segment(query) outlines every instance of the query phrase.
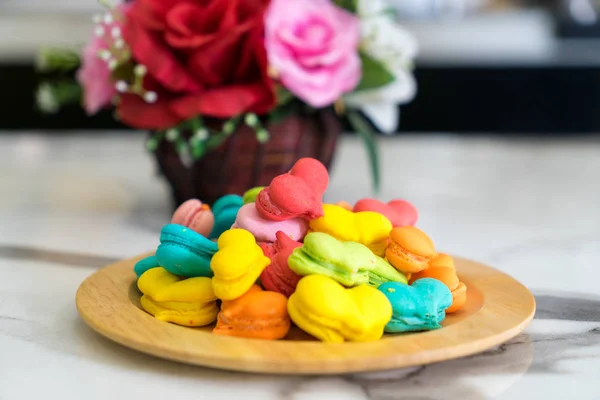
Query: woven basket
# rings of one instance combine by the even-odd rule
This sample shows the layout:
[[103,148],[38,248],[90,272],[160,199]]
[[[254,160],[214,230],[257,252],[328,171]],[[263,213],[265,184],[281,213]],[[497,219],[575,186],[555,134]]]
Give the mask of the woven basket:
[[184,165],[176,152],[173,143],[162,141],[155,153],[160,171],[171,186],[175,207],[190,198],[196,198],[210,204],[220,197],[227,194],[242,194],[251,187],[268,185],[274,177],[288,171],[299,158],[310,157],[318,159],[329,169],[341,129],[341,124],[332,110],[323,110],[306,114],[294,114],[274,124],[266,126],[270,134],[270,140],[264,144],[259,143],[253,130],[242,124],[221,146],[209,152],[188,168]]

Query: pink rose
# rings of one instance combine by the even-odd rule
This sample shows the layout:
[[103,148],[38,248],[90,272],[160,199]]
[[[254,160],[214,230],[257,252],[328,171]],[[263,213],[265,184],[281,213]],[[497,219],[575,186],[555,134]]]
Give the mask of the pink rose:
[[82,56],[82,66],[77,72],[77,80],[83,88],[84,99],[83,100],[83,105],[87,114],[91,115],[95,114],[101,109],[110,103],[112,98],[116,92],[113,83],[110,78],[110,71],[105,61],[101,60],[98,56],[99,51],[106,48],[105,44],[101,38],[95,36],[88,44],[84,50]]
[[[96,114],[102,108],[110,104],[112,99],[116,93],[115,84],[111,78],[111,73],[109,68],[107,62],[99,58],[99,51],[109,49],[109,43],[115,39],[111,37],[111,32],[113,28],[121,29],[121,24],[115,21],[111,21],[107,24],[103,22],[97,25],[97,28],[102,27],[104,33],[101,37],[95,33],[91,40],[84,49],[81,57],[82,63],[76,75],[77,80],[82,87],[84,94],[83,105],[87,114],[90,115]],[[120,5],[115,9],[124,15],[125,10],[130,6]]]
[[284,86],[298,97],[313,107],[322,107],[330,105],[347,92],[355,88],[361,77],[361,67],[358,49],[360,34],[358,17],[336,6],[328,0],[272,0],[265,16],[265,44],[269,62],[278,74]]

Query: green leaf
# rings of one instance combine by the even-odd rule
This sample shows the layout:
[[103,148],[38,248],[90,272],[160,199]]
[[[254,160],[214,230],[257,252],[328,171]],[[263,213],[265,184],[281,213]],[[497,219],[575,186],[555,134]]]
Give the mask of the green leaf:
[[365,145],[370,163],[374,191],[377,195],[380,190],[380,174],[379,155],[374,131],[368,121],[359,113],[355,111],[348,111],[347,114],[348,119],[352,127],[358,135],[362,138]]
[[210,150],[215,148],[219,146],[226,140],[227,136],[224,132],[219,132],[219,133],[211,135],[209,139],[204,142],[206,146],[206,150]]
[[80,66],[80,58],[78,53],[70,49],[56,48],[48,48],[44,47],[38,51],[35,67],[37,71],[44,72],[57,72],[72,71]]
[[361,52],[360,56],[362,64],[362,78],[359,84],[356,88],[355,91],[378,88],[386,85],[394,81],[395,79],[394,75],[388,71],[382,63]]
[[192,156],[194,160],[198,160],[199,159],[204,155],[206,151],[206,147],[205,143],[200,141],[201,142],[196,142],[192,144],[191,151]]
[[343,8],[350,12],[355,13],[357,12],[357,0],[335,0],[335,2],[338,6]]
[[276,94],[277,102],[278,106],[282,106],[287,104],[291,102],[295,97],[291,92],[282,86],[277,84],[276,89]]

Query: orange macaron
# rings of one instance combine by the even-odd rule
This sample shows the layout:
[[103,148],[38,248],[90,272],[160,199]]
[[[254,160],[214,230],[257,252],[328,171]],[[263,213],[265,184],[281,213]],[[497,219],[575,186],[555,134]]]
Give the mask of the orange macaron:
[[433,242],[424,232],[417,228],[412,226],[393,228],[389,236],[389,242],[385,254],[387,259],[395,268],[404,273],[416,273],[427,268],[430,261],[437,256]]
[[446,310],[446,313],[452,313],[461,309],[466,302],[467,290],[466,285],[460,281],[456,273],[454,262],[451,256],[442,253],[430,261],[429,266],[425,269],[412,275],[410,279],[410,283],[422,278],[432,278],[440,281],[446,285],[451,291],[453,299],[452,305]]
[[253,285],[245,294],[235,300],[223,301],[221,307],[213,333],[217,334],[240,337],[273,340],[280,339],[286,336],[290,328],[290,320],[287,309],[287,298],[282,294],[263,290],[257,285]]

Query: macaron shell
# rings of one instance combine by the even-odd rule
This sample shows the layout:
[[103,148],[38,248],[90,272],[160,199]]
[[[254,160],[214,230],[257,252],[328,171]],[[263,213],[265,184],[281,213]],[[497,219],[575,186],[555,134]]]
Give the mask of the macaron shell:
[[453,301],[451,306],[446,310],[446,313],[453,313],[458,311],[462,309],[466,303],[467,297],[467,288],[464,283],[460,282],[458,287],[454,290],[452,292]]
[[152,296],[155,301],[162,302],[176,301],[179,302],[196,302],[207,303],[218,300],[213,290],[211,278],[205,277],[194,277],[192,278],[187,278],[171,284],[163,288]]
[[376,256],[376,261],[375,268],[371,269],[368,273],[369,277],[369,286],[377,287],[381,284],[389,281],[398,282],[406,284],[409,283],[405,275],[397,270],[384,259]]
[[189,199],[181,204],[172,215],[171,223],[188,226],[188,222],[192,219],[193,215],[201,208],[202,202],[197,199]]
[[188,224],[189,228],[193,230],[206,237],[208,237],[214,226],[214,222],[215,222],[213,213],[209,210],[204,209],[198,213],[197,213],[189,225]]
[[345,340],[354,341],[371,341],[379,339],[383,333],[384,325],[389,321],[392,312],[390,303],[378,290],[367,285],[363,285],[350,289],[346,289],[332,279],[321,275],[311,275],[301,279],[295,292],[288,301],[288,311],[293,322],[306,332],[325,342],[339,343]]
[[328,172],[324,165],[319,161],[313,158],[307,158],[302,158],[297,161],[289,172],[289,174],[300,177],[312,187],[318,197],[322,197],[326,190],[329,182],[329,177]]
[[422,259],[422,260],[415,258],[403,251],[403,249],[396,247],[394,243],[390,243],[385,253],[386,258],[391,265],[401,272],[405,274],[414,274],[420,272],[428,267],[428,259]]
[[141,275],[137,282],[138,289],[143,293],[153,297],[160,291],[166,287],[180,281],[179,277],[169,272],[163,268],[154,268],[147,271]]
[[295,248],[301,247],[302,243],[297,242],[288,237],[286,234],[280,231],[276,235],[276,241],[273,245],[263,243],[260,245],[264,254],[272,261],[261,274],[260,278],[261,282],[266,289],[280,293],[288,297],[294,292],[301,277],[289,268],[288,261],[289,257]]
[[245,230],[241,229],[230,229],[222,234],[218,240],[218,246],[219,250],[212,258],[210,266],[214,274],[212,282],[215,295],[220,299],[225,300],[232,300],[241,296],[249,290],[251,286],[255,283],[261,273],[270,262],[269,258],[265,257],[262,250],[256,243],[252,234]]
[[350,337],[350,340],[362,342],[373,341],[380,339],[384,332],[384,327],[390,320],[392,316],[392,307],[386,296],[375,288],[365,285],[360,285],[347,291],[348,295],[352,297],[359,311],[362,315],[364,323],[367,328],[366,332],[358,336]]
[[393,227],[400,226],[396,221],[399,217],[395,211],[395,210],[388,206],[387,204],[375,199],[361,199],[356,203],[352,209],[353,212],[375,212],[384,216],[389,220]]
[[190,199],[181,204],[174,213],[172,217],[171,223],[188,227],[204,236],[208,236],[210,233],[214,225],[214,217],[209,207],[197,199]]
[[143,294],[140,300],[141,305],[143,309],[160,320],[186,326],[203,326],[211,323],[215,320],[218,310],[213,292],[210,278],[203,277],[182,279],[162,268],[154,268],[147,271],[138,279],[137,286]]
[[356,337],[365,333],[367,328],[361,318],[358,309],[351,296],[347,294],[343,286],[331,279],[322,275],[311,275],[301,279],[295,291],[288,300],[288,312],[293,322],[301,329],[324,342],[335,343],[344,342],[346,334],[341,331],[352,331]]
[[348,287],[368,282],[368,276],[365,269],[376,267],[376,256],[365,246],[356,242],[347,242],[341,241],[330,235],[320,232],[312,232],[305,237],[303,246],[294,250],[288,260],[289,267],[300,276],[313,275],[324,275]]
[[328,318],[324,318],[314,314],[309,314],[303,309],[303,305],[292,295],[288,304],[288,312],[292,321],[302,330],[312,336],[326,343],[343,343],[345,340],[344,336],[339,332],[339,327],[335,327],[340,324]]
[[260,216],[256,208],[255,203],[249,203],[240,208],[232,228],[240,228],[250,231],[258,242],[276,242],[276,232],[281,231],[294,240],[299,241],[303,239],[308,229],[308,222],[300,218],[294,218],[282,221],[276,221],[268,220]]
[[410,281],[411,284],[416,281],[423,278],[431,278],[436,279],[440,281],[446,285],[451,291],[455,289],[459,286],[459,280],[455,270],[451,268],[445,267],[432,267],[430,266],[424,270],[414,274],[411,278]]
[[231,227],[235,221],[238,211],[243,205],[242,197],[237,195],[225,195],[217,200],[212,207],[212,212],[213,212],[215,221],[214,226],[209,236],[212,239],[218,238],[222,233],[231,228]]
[[285,175],[274,178],[269,187],[259,193],[256,204],[258,212],[263,218],[276,221],[281,221],[292,218],[301,217],[307,219],[314,219],[323,215],[321,199],[316,197],[311,187],[303,179],[289,175]]
[[218,308],[215,302],[207,303],[196,303],[174,302],[163,303],[157,302],[147,295],[143,295],[140,299],[140,303],[143,309],[160,321],[169,322],[183,326],[196,327],[209,325],[215,321],[218,312]]
[[432,259],[429,264],[429,268],[445,267],[453,269],[455,269],[455,265],[452,257],[447,254],[441,253],[439,253],[438,256]]
[[169,224],[162,227],[160,239],[161,242],[155,253],[156,259],[161,266],[170,272],[177,275],[188,277],[205,276],[209,277],[213,275],[209,262],[218,249],[215,243],[189,228],[181,225],[173,224]]
[[232,300],[238,298],[244,293],[256,282],[264,267],[260,264],[256,264],[251,266],[249,270],[247,270],[245,274],[239,278],[235,279],[225,279],[214,277],[212,283],[214,292],[217,297],[222,300]]
[[408,252],[430,259],[437,256],[434,243],[423,231],[418,228],[411,226],[401,227],[393,228],[390,233],[390,240],[394,242]]
[[287,298],[278,293],[261,290],[257,285],[253,285],[247,293],[234,300],[224,302],[218,317],[217,324],[213,333],[232,336],[273,340],[285,337],[291,325],[287,309]]
[[364,212],[354,213],[332,204],[323,204],[324,216],[309,222],[309,226],[312,231],[326,233],[340,240],[350,242],[358,242],[370,248],[377,256],[384,256],[388,236],[393,227],[388,219],[382,215],[374,212]]
[[296,162],[289,172],[275,177],[268,186],[259,193],[256,199],[256,206],[259,213],[263,218],[276,221],[280,221],[292,218],[299,217],[310,220],[323,216],[322,197],[327,187],[329,180],[326,168],[318,160],[310,158],[302,158]]
[[396,222],[398,225],[393,226],[414,226],[418,220],[419,214],[417,209],[414,205],[409,202],[405,200],[397,199],[398,200],[393,200],[387,203],[391,208],[395,210],[399,218]]
[[452,296],[449,289],[442,283],[434,279],[428,278],[419,280],[411,286],[401,284],[393,282],[384,283],[378,289],[389,301],[393,309],[393,315],[385,327],[385,331],[393,333],[402,332],[419,331],[437,329],[441,327],[440,323],[445,319],[445,311],[451,304],[452,300]]
[[155,255],[154,255],[147,257],[137,262],[134,266],[134,271],[136,274],[138,278],[149,269],[160,267],[159,263]]

